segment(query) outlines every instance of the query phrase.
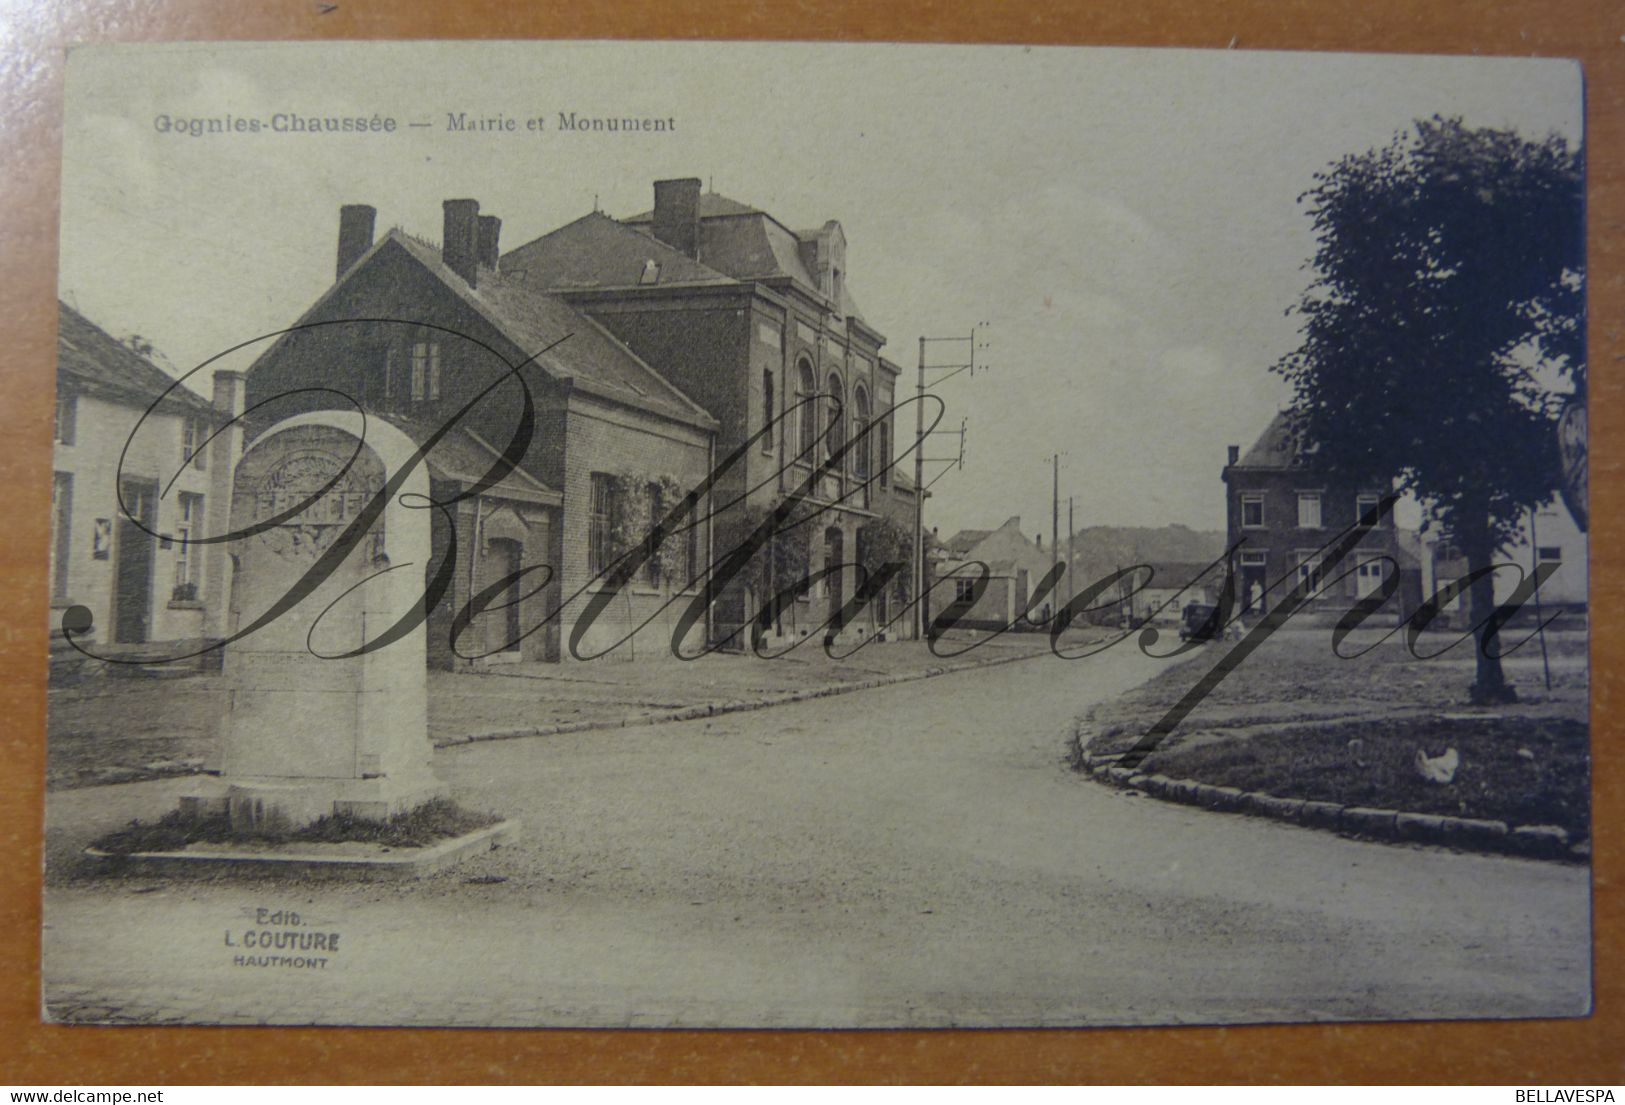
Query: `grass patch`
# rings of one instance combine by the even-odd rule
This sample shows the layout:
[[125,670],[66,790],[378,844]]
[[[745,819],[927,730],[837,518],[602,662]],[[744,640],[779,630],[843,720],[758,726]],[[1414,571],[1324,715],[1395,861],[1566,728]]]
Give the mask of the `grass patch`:
[[[1583,722],[1560,717],[1460,718],[1413,716],[1370,721],[1291,726],[1159,749],[1143,761],[1142,771],[1280,796],[1449,816],[1503,820],[1513,826],[1533,824],[1561,825],[1576,842],[1589,836],[1589,785],[1588,726]],[[1442,785],[1422,779],[1414,764],[1418,748],[1435,757],[1453,746],[1461,761],[1452,783]]]
[[147,852],[177,851],[196,843],[325,843],[364,842],[392,848],[420,848],[497,823],[500,816],[466,810],[450,800],[441,798],[380,822],[345,814],[328,815],[298,830],[247,832],[234,831],[226,814],[199,817],[175,809],[154,823],[131,822],[129,826],[98,838],[90,847],[119,856]]

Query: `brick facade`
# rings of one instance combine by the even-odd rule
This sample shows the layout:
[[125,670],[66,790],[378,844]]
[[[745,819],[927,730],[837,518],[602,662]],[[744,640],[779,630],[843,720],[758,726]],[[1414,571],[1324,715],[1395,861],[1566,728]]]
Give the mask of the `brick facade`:
[[[809,572],[817,577],[834,549],[852,563],[861,528],[884,518],[912,533],[915,505],[911,481],[900,480],[879,454],[882,440],[895,457],[897,368],[879,354],[885,339],[859,316],[844,287],[845,241],[837,222],[814,231],[791,232],[765,213],[713,195],[699,196],[697,182],[660,182],[655,212],[619,222],[595,213],[504,255],[503,272],[518,282],[566,300],[595,319],[716,419],[718,461],[750,443],[740,464],[717,486],[720,499],[740,501],[737,510],[766,509],[801,482],[828,453],[823,440],[800,462],[804,416],[811,436],[822,439],[837,404],[842,416],[837,434],[852,434],[859,419],[886,424],[871,435],[867,482],[859,476],[866,464],[851,455],[845,470],[821,481],[812,498],[828,510],[818,523],[785,536],[808,544]],[[857,585],[857,571],[849,568],[836,579],[820,580],[766,628],[772,637],[808,636]],[[753,617],[766,597],[733,591],[718,606],[723,633]],[[868,607],[846,631],[853,637],[868,637],[901,608],[902,590],[888,594],[879,613]],[[797,408],[807,394],[801,370],[805,367],[815,400]],[[674,193],[682,202],[665,211],[661,197]],[[756,438],[772,422],[771,438]]]
[[1410,613],[1421,601],[1421,573],[1414,534],[1400,529],[1391,513],[1379,519],[1344,562],[1322,573],[1317,553],[1352,526],[1388,492],[1378,485],[1361,485],[1330,477],[1307,460],[1286,413],[1278,415],[1246,455],[1234,446],[1221,476],[1226,486],[1227,547],[1240,546],[1231,558],[1237,581],[1237,599],[1245,613],[1256,615],[1272,607],[1306,577],[1314,587],[1309,610],[1341,614],[1358,599],[1376,592],[1390,575],[1398,573],[1398,591],[1384,609],[1395,617]]

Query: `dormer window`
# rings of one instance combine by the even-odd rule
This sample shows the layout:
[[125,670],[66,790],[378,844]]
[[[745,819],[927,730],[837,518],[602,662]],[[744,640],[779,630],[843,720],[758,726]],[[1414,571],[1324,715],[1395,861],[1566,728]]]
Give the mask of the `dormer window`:
[[652,258],[646,261],[638,281],[639,285],[652,285],[658,283],[660,272],[660,263]]

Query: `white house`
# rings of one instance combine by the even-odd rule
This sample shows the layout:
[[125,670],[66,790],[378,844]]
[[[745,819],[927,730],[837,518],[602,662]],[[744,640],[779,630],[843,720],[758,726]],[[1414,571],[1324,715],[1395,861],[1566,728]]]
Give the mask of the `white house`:
[[[81,606],[91,614],[89,630],[75,637],[99,655],[153,642],[199,641],[219,633],[228,560],[221,545],[197,545],[195,538],[224,531],[232,467],[241,438],[235,428],[209,439],[227,420],[213,404],[183,386],[169,390],[175,378],[60,302],[49,578],[52,631],[59,631],[65,611]],[[221,371],[214,382],[217,398],[229,404],[240,390],[240,377]],[[54,633],[54,650],[64,642]]]

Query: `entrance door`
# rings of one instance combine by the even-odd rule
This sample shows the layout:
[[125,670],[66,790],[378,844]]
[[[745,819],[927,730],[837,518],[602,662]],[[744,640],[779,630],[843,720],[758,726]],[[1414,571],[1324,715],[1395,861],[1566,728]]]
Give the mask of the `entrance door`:
[[[508,584],[498,603],[500,618],[488,631],[495,630],[499,635],[498,641],[489,643],[488,647],[499,647],[504,652],[518,652],[521,647],[521,589],[525,580],[515,579]],[[500,538],[489,542],[495,578],[506,578],[522,570],[522,548],[517,540]]]
[[156,483],[141,481],[121,481],[121,492],[125,513],[118,519],[115,549],[114,640],[121,643],[140,643],[148,640],[151,632],[152,576],[157,492]]
[[[825,568],[832,568],[844,562],[843,548],[844,540],[842,530],[838,527],[828,527],[825,534]],[[842,581],[845,571],[837,571],[825,577],[829,600],[829,618],[832,623],[844,605]]]
[[1255,617],[1266,613],[1267,565],[1265,552],[1242,552],[1240,560],[1241,613]]
[[1364,598],[1378,591],[1383,581],[1383,561],[1378,559],[1361,562],[1357,569],[1357,598]]

